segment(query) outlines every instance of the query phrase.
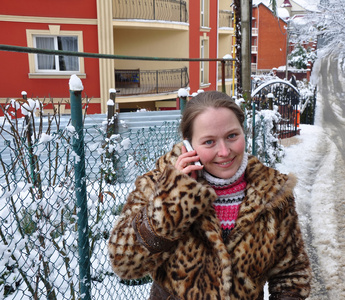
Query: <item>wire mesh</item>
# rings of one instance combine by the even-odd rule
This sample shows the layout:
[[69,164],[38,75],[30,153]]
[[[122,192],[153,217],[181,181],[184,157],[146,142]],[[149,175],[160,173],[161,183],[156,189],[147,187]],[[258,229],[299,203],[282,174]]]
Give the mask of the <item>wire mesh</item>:
[[[76,201],[75,178],[75,163],[81,158],[74,152],[73,143],[79,135],[67,119],[61,118],[59,126],[54,127],[44,119],[32,126],[33,133],[27,134],[30,127],[25,119],[4,123],[0,127],[0,133],[3,138],[0,153],[0,298],[9,299],[81,299],[79,269],[80,265],[78,233],[78,207]],[[128,193],[133,190],[136,177],[154,168],[157,159],[172,148],[173,144],[180,141],[181,137],[178,129],[179,120],[152,127],[126,131],[108,136],[106,121],[97,126],[87,126],[84,130],[85,175],[88,223],[89,262],[91,275],[90,289],[92,299],[148,299],[151,282],[149,277],[140,278],[135,280],[121,280],[112,272],[108,257],[107,243],[110,231],[126,200]],[[270,136],[275,122],[279,122],[277,112],[263,111],[256,113],[255,130],[252,130],[253,118],[250,112],[246,112],[246,132],[247,146],[252,144],[254,138],[258,157],[269,165],[272,154],[278,156],[278,152],[272,153],[272,143],[277,141]],[[49,128],[43,133],[44,125]]]
[[[10,126],[3,126],[2,135],[6,137],[0,149],[0,220],[1,224],[0,235],[0,298],[11,299],[82,299],[79,289],[78,225],[77,218],[78,209],[75,202],[74,164],[79,158],[73,150],[72,139],[77,134],[72,126],[66,125],[65,129],[49,134],[42,134],[35,139],[31,136],[32,146],[28,146],[26,135],[27,126],[23,123],[21,135],[13,132]],[[148,299],[150,287],[150,279],[144,279],[121,281],[112,271],[108,260],[107,243],[109,232],[126,199],[128,193],[133,187],[133,182],[138,175],[154,167],[155,160],[180,140],[177,121],[160,126],[138,131],[129,131],[107,138],[106,129],[101,126],[95,126],[84,129],[85,157],[89,236],[91,280],[91,299]]]

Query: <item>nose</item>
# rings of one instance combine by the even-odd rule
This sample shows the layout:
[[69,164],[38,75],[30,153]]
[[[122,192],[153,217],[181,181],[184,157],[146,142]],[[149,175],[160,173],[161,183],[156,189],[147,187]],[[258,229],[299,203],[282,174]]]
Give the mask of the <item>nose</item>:
[[230,153],[230,148],[224,141],[220,141],[218,144],[218,156],[221,157],[227,157]]

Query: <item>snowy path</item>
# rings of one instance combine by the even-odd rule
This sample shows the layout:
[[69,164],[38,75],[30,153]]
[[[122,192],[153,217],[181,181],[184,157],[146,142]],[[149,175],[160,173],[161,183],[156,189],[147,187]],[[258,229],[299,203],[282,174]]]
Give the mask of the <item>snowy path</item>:
[[[318,81],[319,93],[318,97],[322,102],[322,112],[319,118],[326,134],[330,141],[329,145],[330,151],[327,153],[329,158],[334,152],[333,159],[328,166],[324,161],[325,169],[330,171],[331,186],[328,187],[329,193],[326,202],[332,202],[334,210],[334,218],[330,218],[334,221],[333,228],[335,234],[334,241],[330,241],[330,245],[325,245],[324,254],[331,256],[334,263],[333,270],[325,265],[326,270],[331,272],[326,272],[325,276],[329,276],[328,281],[329,293],[330,299],[345,299],[345,263],[343,258],[345,257],[345,77],[344,62],[336,57],[330,56],[321,61],[319,65],[319,77]],[[327,234],[327,230],[324,234]]]
[[345,254],[345,114],[345,79],[340,62],[336,59],[330,57],[321,61],[314,69],[318,75],[318,86],[317,113],[315,126],[301,125],[301,136],[295,139],[300,143],[286,148],[286,155],[283,164],[277,166],[281,171],[287,173],[291,172],[296,174],[299,180],[296,189],[296,201],[307,250],[311,261],[313,274],[312,291],[309,300],[345,299],[345,264],[344,260]]

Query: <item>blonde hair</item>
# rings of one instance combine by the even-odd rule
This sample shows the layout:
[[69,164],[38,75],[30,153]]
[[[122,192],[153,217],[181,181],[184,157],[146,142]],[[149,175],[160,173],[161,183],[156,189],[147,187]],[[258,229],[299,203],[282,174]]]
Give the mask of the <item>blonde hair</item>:
[[191,99],[187,104],[183,113],[181,122],[180,127],[181,132],[184,139],[192,140],[193,132],[193,123],[196,117],[202,113],[208,108],[226,108],[231,110],[235,115],[241,125],[243,130],[244,114],[241,109],[229,96],[224,93],[216,91],[209,91],[201,93]]

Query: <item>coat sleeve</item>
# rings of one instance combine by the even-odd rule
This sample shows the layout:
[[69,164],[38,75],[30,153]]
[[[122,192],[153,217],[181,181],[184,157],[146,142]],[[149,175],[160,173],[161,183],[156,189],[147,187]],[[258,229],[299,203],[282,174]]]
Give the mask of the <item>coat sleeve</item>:
[[200,217],[205,210],[216,198],[215,192],[210,188],[198,182],[189,176],[182,173],[170,165],[166,165],[163,171],[157,169],[142,176],[137,179],[135,191],[131,192],[124,207],[111,232],[108,247],[110,259],[114,272],[124,279],[136,279],[153,272],[169,257],[176,247],[177,243],[195,220]]
[[278,214],[280,221],[278,230],[279,234],[276,243],[276,262],[274,268],[270,271],[269,280],[270,299],[291,300],[297,300],[307,298],[310,292],[311,270],[309,260],[306,252],[304,248],[304,243],[302,237],[301,231],[299,226],[297,213],[295,209],[294,198],[295,197],[291,196],[287,199],[288,205],[286,208],[278,210],[277,214]]

